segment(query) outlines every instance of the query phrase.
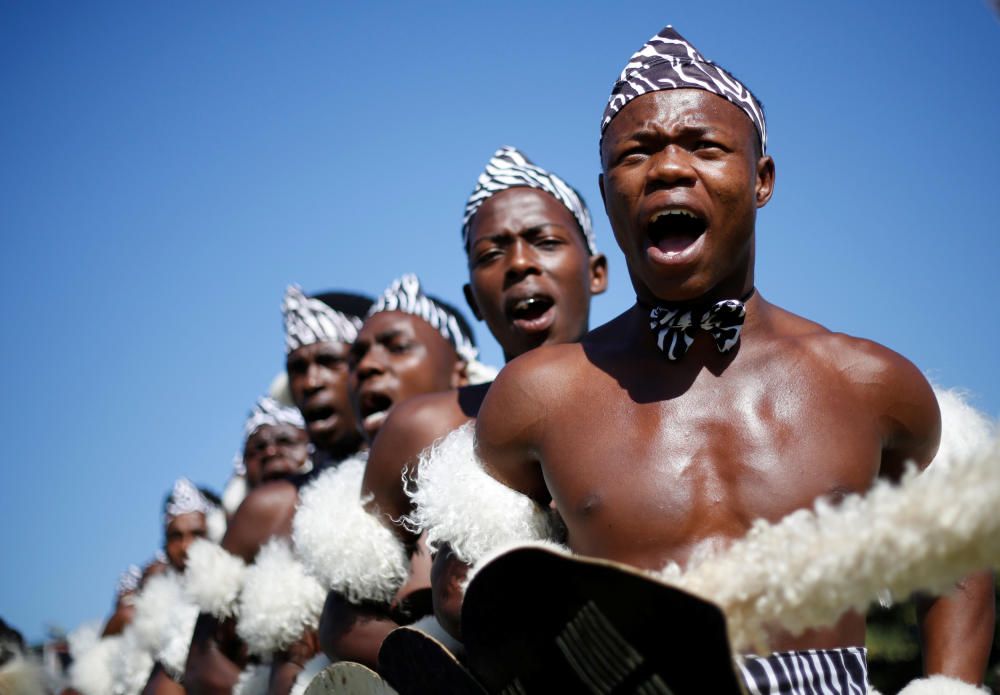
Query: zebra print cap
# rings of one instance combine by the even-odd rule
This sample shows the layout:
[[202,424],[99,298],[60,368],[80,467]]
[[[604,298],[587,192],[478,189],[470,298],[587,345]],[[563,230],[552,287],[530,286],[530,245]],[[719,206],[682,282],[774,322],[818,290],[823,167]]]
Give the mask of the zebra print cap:
[[493,195],[514,187],[528,187],[538,189],[550,194],[566,207],[576,219],[583,235],[590,254],[595,255],[597,251],[590,215],[582,196],[558,176],[535,165],[521,152],[512,146],[503,146],[495,152],[478,178],[476,186],[466,203],[462,229],[463,242],[467,253],[472,219],[481,206]]
[[762,151],[766,151],[766,123],[762,107],[747,87],[725,70],[708,59],[669,25],[652,38],[630,59],[612,89],[601,123],[602,138],[609,123],[630,101],[644,94],[657,91],[684,88],[701,89],[723,97],[742,110],[751,120],[759,136]]
[[192,482],[183,476],[176,481],[172,490],[166,501],[164,510],[165,524],[172,519],[185,514],[200,512],[206,515],[212,509],[212,505]]
[[306,296],[298,285],[290,285],[286,290],[282,306],[285,329],[286,345],[286,355],[301,347],[319,342],[353,343],[362,322],[359,317],[336,310],[319,299]]
[[127,594],[135,593],[140,587],[142,579],[142,570],[138,565],[130,564],[119,576],[116,587],[116,595],[121,598]]
[[249,439],[261,426],[289,425],[301,429],[305,429],[305,423],[300,411],[296,408],[286,406],[269,396],[262,396],[255,403],[245,423],[244,432],[245,439]]
[[474,337],[470,326],[457,309],[425,294],[422,290],[418,277],[413,274],[406,274],[392,282],[380,297],[376,299],[368,313],[369,318],[380,312],[397,311],[421,317],[453,345],[460,358],[467,363],[473,363],[478,355]]

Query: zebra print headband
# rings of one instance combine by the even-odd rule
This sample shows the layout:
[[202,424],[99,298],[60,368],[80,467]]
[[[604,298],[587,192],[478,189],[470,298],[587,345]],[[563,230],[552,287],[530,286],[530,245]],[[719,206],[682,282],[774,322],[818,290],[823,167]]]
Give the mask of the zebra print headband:
[[182,477],[177,480],[166,502],[164,511],[165,523],[169,523],[172,519],[185,514],[200,512],[206,515],[213,507],[196,486],[186,478]]
[[454,309],[428,296],[422,291],[419,279],[413,274],[406,274],[393,282],[373,304],[368,313],[369,318],[377,313],[389,311],[397,311],[421,317],[453,345],[460,358],[468,364],[476,360],[478,353],[471,330],[463,317]]
[[576,219],[591,255],[595,255],[597,250],[589,211],[581,195],[558,176],[535,165],[522,153],[512,146],[504,146],[496,151],[479,177],[475,188],[466,203],[462,229],[463,242],[467,253],[472,219],[481,206],[493,195],[514,187],[528,187],[538,189],[550,194],[566,207]]
[[269,396],[262,396],[255,403],[245,423],[244,432],[245,439],[249,439],[258,429],[265,426],[290,425],[297,428],[304,429],[305,423],[300,411],[296,408],[286,406]]
[[353,343],[361,324],[361,318],[337,311],[319,299],[307,297],[297,285],[290,285],[286,291],[282,306],[286,338],[286,353],[290,353],[301,347],[321,342]]
[[670,89],[689,88],[705,90],[724,98],[739,108],[750,118],[759,136],[762,152],[766,150],[766,123],[762,107],[748,88],[724,69],[708,60],[692,45],[669,25],[652,38],[630,59],[613,87],[601,123],[602,138],[609,123],[632,99],[647,93]]

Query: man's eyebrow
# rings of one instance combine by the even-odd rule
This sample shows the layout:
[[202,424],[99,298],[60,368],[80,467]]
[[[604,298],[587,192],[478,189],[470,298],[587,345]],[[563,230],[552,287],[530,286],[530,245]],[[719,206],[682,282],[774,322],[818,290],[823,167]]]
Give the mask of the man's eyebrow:
[[514,233],[508,232],[501,232],[496,234],[478,238],[473,244],[473,247],[483,242],[491,242],[495,243],[508,240],[513,236],[525,236],[536,235],[551,227],[566,228],[561,223],[545,221]]
[[381,343],[388,342],[398,337],[404,337],[404,331],[400,329],[388,329],[376,335],[376,341]]

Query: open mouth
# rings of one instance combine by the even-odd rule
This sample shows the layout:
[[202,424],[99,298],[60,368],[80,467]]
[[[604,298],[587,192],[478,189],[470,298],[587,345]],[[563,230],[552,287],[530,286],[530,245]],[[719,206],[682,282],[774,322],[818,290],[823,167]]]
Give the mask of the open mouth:
[[551,297],[541,294],[534,294],[525,297],[513,298],[507,301],[505,308],[508,319],[516,326],[522,330],[530,332],[545,330],[550,326],[554,318],[553,308],[555,303]]
[[678,256],[691,247],[705,232],[707,228],[707,222],[691,210],[676,208],[657,212],[651,217],[647,230],[647,237],[664,258],[668,259]]
[[328,419],[335,415],[336,411],[332,406],[325,405],[312,408],[308,408],[303,411],[303,417],[307,424],[308,423],[320,422]]
[[371,391],[361,394],[359,401],[359,408],[362,421],[362,425],[366,431],[376,430],[384,421],[393,404],[392,398],[383,393]]

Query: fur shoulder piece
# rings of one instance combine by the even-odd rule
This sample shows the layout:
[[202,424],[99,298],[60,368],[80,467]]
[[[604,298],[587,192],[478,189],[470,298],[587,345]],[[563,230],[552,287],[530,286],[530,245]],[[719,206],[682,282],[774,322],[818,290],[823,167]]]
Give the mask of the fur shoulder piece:
[[46,692],[43,682],[42,670],[34,660],[17,655],[0,666],[0,695],[35,695]]
[[977,687],[963,681],[939,675],[913,681],[900,691],[898,695],[984,695],[991,692],[984,688]]
[[692,559],[686,572],[666,571],[662,578],[718,603],[726,614],[734,646],[759,652],[767,646],[765,625],[779,625],[797,635],[808,628],[833,624],[847,609],[862,610],[886,589],[892,596],[906,596],[916,591],[946,593],[958,579],[977,569],[1000,566],[1000,515],[996,515],[996,500],[1000,498],[1000,440],[979,444],[951,457],[946,466],[933,465],[920,475],[911,469],[897,487],[880,481],[864,496],[850,496],[835,507],[820,500],[812,510],[798,510],[773,525],[759,520],[745,537],[718,554]]
[[304,668],[296,678],[289,695],[305,695],[306,690],[314,678],[328,666],[332,663],[324,654],[320,653],[307,662]]
[[72,688],[86,695],[106,695],[113,692],[114,686],[114,680],[112,670],[112,663],[121,647],[122,636],[111,636],[100,639],[79,652],[73,654],[74,660],[69,670],[69,682]]
[[188,549],[185,576],[185,590],[188,596],[202,611],[221,619],[235,615],[237,598],[242,586],[242,581],[246,566],[242,559],[229,553],[216,544],[204,539],[198,539]]
[[294,557],[289,540],[275,537],[262,547],[253,565],[249,566],[244,577],[244,584],[239,601],[237,633],[253,654],[262,655],[286,648],[303,634],[304,630],[317,628],[326,595],[318,581],[307,573],[303,565]]
[[164,627],[164,636],[159,649],[153,654],[173,680],[179,681],[183,675],[186,665],[190,645],[199,612],[198,607],[181,595]]
[[466,423],[421,453],[415,483],[406,487],[415,509],[403,522],[414,532],[426,532],[428,546],[434,551],[443,543],[448,543],[456,556],[466,564],[477,564],[482,557],[496,548],[522,542],[555,539],[558,526],[552,512],[543,508],[526,496],[507,487],[485,472],[474,450],[474,423]]
[[249,664],[240,674],[238,680],[232,691],[233,695],[267,695],[269,686],[270,664]]
[[966,459],[989,446],[995,432],[995,423],[968,403],[961,391],[954,389],[945,389],[935,386],[934,390],[941,412],[942,433],[938,451],[931,465],[938,468],[949,466],[954,462]]
[[339,592],[355,603],[365,600],[389,603],[408,576],[409,560],[405,547],[392,530],[365,509],[360,493],[365,463],[364,458],[353,458],[324,473],[302,491],[293,524],[294,547],[308,570],[319,579],[325,589]]
[[117,695],[140,695],[146,684],[154,664],[153,657],[141,644],[134,630],[129,624],[121,634],[120,648],[116,651],[112,663],[113,692]]
[[135,598],[135,612],[131,627],[135,632],[141,646],[154,654],[162,648],[166,637],[167,625],[171,618],[171,614],[178,605],[185,602],[184,592],[179,576],[175,572],[171,571],[148,578],[141,591]]

